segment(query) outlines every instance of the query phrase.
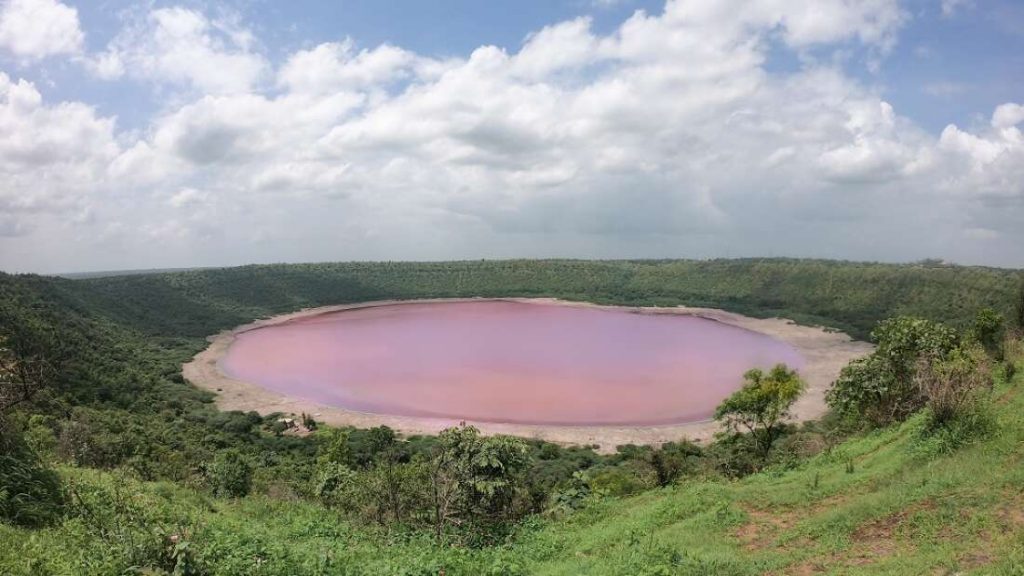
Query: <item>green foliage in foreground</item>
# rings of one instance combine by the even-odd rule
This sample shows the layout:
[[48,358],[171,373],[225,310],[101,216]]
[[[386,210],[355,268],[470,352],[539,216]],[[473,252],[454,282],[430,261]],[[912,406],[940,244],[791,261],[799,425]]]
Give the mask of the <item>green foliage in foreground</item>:
[[827,402],[842,417],[876,426],[881,426],[902,420],[923,407],[925,399],[919,392],[916,379],[920,361],[931,357],[943,358],[957,346],[960,338],[956,331],[942,324],[918,318],[901,317],[884,320],[872,333],[871,338],[878,346],[872,354],[852,362],[843,368],[839,377],[827,394]]
[[[995,428],[990,435],[973,438],[952,455],[933,448],[938,439],[928,434],[925,414],[846,442],[790,468],[771,468],[738,481],[689,479],[629,498],[587,496],[585,506],[562,519],[538,519],[522,524],[504,545],[480,549],[439,546],[428,536],[416,533],[376,531],[353,525],[343,516],[313,504],[257,496],[243,499],[214,499],[178,484],[141,482],[124,474],[67,468],[60,471],[84,505],[74,507],[62,523],[39,531],[0,525],[0,574],[124,574],[133,558],[150,557],[166,572],[227,575],[367,574],[380,575],[549,575],[645,575],[866,574],[1022,574],[1024,566],[1024,384],[1020,374],[1013,382],[998,380],[990,410]],[[1022,350],[1010,353],[1020,363]]]
[[0,521],[22,526],[35,526],[44,525],[55,520],[60,511],[64,496],[57,474],[47,468],[44,464],[25,442],[18,430],[0,415]]

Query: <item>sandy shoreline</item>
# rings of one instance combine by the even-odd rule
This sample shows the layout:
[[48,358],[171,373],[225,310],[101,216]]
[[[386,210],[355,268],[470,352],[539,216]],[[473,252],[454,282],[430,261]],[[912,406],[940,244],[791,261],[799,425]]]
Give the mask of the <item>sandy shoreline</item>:
[[[362,413],[283,395],[227,376],[219,368],[219,362],[237,335],[246,331],[318,315],[359,308],[416,303],[466,302],[486,300],[510,301],[538,305],[551,305],[616,309],[646,314],[675,314],[694,315],[772,336],[795,347],[807,362],[801,372],[808,385],[808,390],[793,409],[796,420],[810,420],[820,417],[825,411],[824,394],[843,366],[853,359],[871,352],[870,344],[851,340],[846,334],[815,327],[800,326],[788,320],[776,318],[758,319],[715,309],[681,307],[667,308],[608,306],[543,298],[466,298],[369,302],[307,309],[254,322],[210,337],[210,346],[183,366],[183,375],[192,385],[217,393],[216,404],[222,410],[256,411],[262,414],[278,412],[294,415],[307,413],[330,425],[364,427],[386,425],[404,434],[433,434],[459,422],[452,420]],[[602,451],[612,451],[620,444],[656,444],[683,438],[698,441],[708,440],[718,429],[718,424],[710,421],[661,426],[564,426],[504,424],[470,421],[486,434],[510,434],[567,444],[598,445]]]

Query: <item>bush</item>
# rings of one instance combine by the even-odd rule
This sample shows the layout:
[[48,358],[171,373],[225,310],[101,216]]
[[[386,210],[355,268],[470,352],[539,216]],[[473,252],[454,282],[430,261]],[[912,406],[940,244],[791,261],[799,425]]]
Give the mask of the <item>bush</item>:
[[986,438],[992,435],[996,429],[996,422],[987,403],[980,402],[957,414],[955,418],[945,420],[941,425],[936,425],[936,421],[930,411],[924,415],[924,419],[915,448],[917,453],[925,458],[948,454],[978,440]]
[[56,457],[57,447],[57,439],[51,422],[51,418],[41,415],[32,415],[29,419],[24,435],[25,442],[41,459],[51,461]]
[[955,331],[943,325],[919,318],[900,317],[881,322],[872,333],[872,338],[877,344],[876,350],[869,356],[854,361],[842,369],[839,377],[825,397],[830,407],[845,418],[855,421],[864,420],[877,427],[902,420],[925,406],[925,400],[914,380],[921,357],[944,358],[959,342]]
[[200,567],[188,541],[189,530],[186,526],[166,524],[159,513],[140,498],[138,486],[124,474],[116,473],[99,481],[76,482],[71,485],[69,512],[73,519],[86,528],[90,534],[102,541],[103,555],[107,556],[108,563],[101,568],[94,568],[96,573],[125,574],[167,574],[190,576],[206,573]]
[[58,519],[63,514],[64,496],[63,488],[57,474],[43,465],[37,456],[25,443],[19,432],[0,418],[0,520],[17,525],[33,527],[48,524]]
[[829,438],[821,432],[809,430],[800,430],[784,436],[778,441],[773,449],[771,463],[786,468],[795,468],[812,457],[828,449],[829,445]]
[[979,311],[969,332],[972,339],[982,346],[989,356],[996,361],[1002,361],[1005,355],[1006,325],[1005,320],[1002,315],[990,308],[984,308]]
[[915,381],[929,411],[929,420],[933,428],[946,425],[961,417],[975,412],[976,408],[992,387],[992,378],[989,360],[985,351],[978,346],[954,349],[946,358],[925,357],[920,359]]
[[701,465],[702,449],[697,445],[686,440],[678,442],[668,442],[650,454],[649,461],[656,473],[658,484],[662,486],[670,485],[682,476],[696,473]]
[[806,388],[805,383],[800,379],[795,370],[791,370],[783,364],[778,364],[768,374],[758,369],[753,369],[744,374],[745,383],[743,387],[720,404],[716,410],[714,418],[726,425],[736,433],[750,433],[762,456],[766,458],[791,407]]
[[230,449],[218,453],[211,464],[207,468],[207,477],[215,495],[231,497],[244,497],[251,491],[253,472],[252,465],[238,450]]
[[330,507],[355,510],[358,504],[356,495],[358,479],[356,473],[345,465],[340,463],[325,461],[318,465],[312,488],[313,495],[323,504]]
[[718,472],[728,477],[737,478],[751,474],[761,469],[765,462],[758,449],[754,440],[750,435],[732,434],[725,434],[717,437],[715,441],[705,450],[705,455],[710,461]]
[[631,460],[620,465],[612,467],[604,467],[591,471],[588,475],[590,488],[595,492],[612,496],[625,496],[634,495],[654,487],[658,485],[657,473],[649,464],[640,460]]

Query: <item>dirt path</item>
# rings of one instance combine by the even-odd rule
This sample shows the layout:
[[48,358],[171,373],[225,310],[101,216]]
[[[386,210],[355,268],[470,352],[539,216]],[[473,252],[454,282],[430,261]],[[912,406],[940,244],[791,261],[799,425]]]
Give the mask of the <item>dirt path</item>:
[[[433,434],[458,422],[451,420],[362,413],[290,397],[264,389],[254,384],[233,379],[221,372],[219,364],[237,334],[260,327],[284,323],[297,319],[351,309],[408,303],[469,302],[483,299],[437,299],[406,301],[383,301],[308,309],[259,321],[210,337],[211,345],[183,367],[183,375],[192,384],[217,393],[217,406],[223,410],[257,411],[262,414],[279,412],[291,415],[312,414],[318,421],[333,425],[363,427],[386,425],[404,434]],[[694,315],[765,334],[791,344],[802,354],[806,362],[801,374],[808,384],[808,390],[793,409],[795,420],[810,420],[820,417],[825,411],[824,393],[849,360],[868,354],[872,349],[869,344],[852,340],[845,334],[814,327],[801,326],[783,318],[757,319],[715,309],[680,307],[662,308],[608,306],[549,299],[502,298],[497,300],[543,305],[611,308],[646,314],[675,314]],[[719,428],[713,420],[666,426],[564,426],[501,424],[482,422],[468,422],[487,434],[506,434],[543,439],[564,444],[595,445],[607,453],[622,444],[656,444],[685,438],[696,441],[707,441]]]

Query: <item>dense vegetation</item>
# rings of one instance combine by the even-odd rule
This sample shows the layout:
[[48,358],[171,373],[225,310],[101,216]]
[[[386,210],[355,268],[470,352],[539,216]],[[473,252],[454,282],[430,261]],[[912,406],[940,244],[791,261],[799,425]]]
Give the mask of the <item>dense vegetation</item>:
[[[1014,271],[923,264],[906,266],[787,260],[635,262],[538,261],[263,266],[81,279],[0,275],[0,574],[82,573],[273,574],[325,573],[494,574],[556,573],[749,574],[846,553],[858,546],[862,528],[917,503],[937,551],[921,546],[918,532],[908,534],[919,554],[891,560],[896,567],[970,566],[961,559],[972,542],[1003,547],[1007,574],[1021,566],[1020,526],[1001,514],[996,494],[1018,485],[1024,398],[1012,383],[1020,345],[1005,335],[1023,327],[1017,324],[1024,288]],[[204,346],[204,336],[264,316],[309,306],[377,299],[443,296],[549,296],[631,304],[716,306],[760,316],[777,314],[845,329],[863,337],[873,330],[879,351],[847,369],[829,399],[835,414],[824,421],[798,427],[781,422],[803,384],[786,368],[748,374],[748,385],[722,406],[719,416],[735,430],[705,448],[683,441],[656,448],[625,446],[614,456],[503,437],[482,438],[471,428],[454,428],[437,437],[399,438],[389,429],[349,430],[317,429],[309,438],[290,434],[274,415],[223,413],[181,378],[180,364]],[[957,529],[957,540],[933,532],[949,520],[947,505],[968,505],[977,522]],[[771,551],[755,533],[755,549],[736,555],[746,530],[766,531],[784,545]],[[956,471],[969,458],[990,467],[983,484]],[[781,507],[790,524],[777,524],[761,514],[768,507]],[[816,508],[825,503],[848,514],[840,517]],[[997,525],[1011,534],[997,539],[989,534]]]
[[209,269],[162,274],[126,275],[80,280],[37,279],[46,295],[149,335],[201,338],[258,318],[305,307],[393,298],[539,296],[633,305],[684,305],[722,308],[759,317],[777,316],[835,327],[865,340],[878,321],[895,316],[910,315],[966,327],[978,309],[988,306],[1009,317],[1020,284],[1018,271],[945,265],[932,262],[907,265],[780,259],[695,261],[476,261],[433,263],[350,263],[250,266],[224,269]]

